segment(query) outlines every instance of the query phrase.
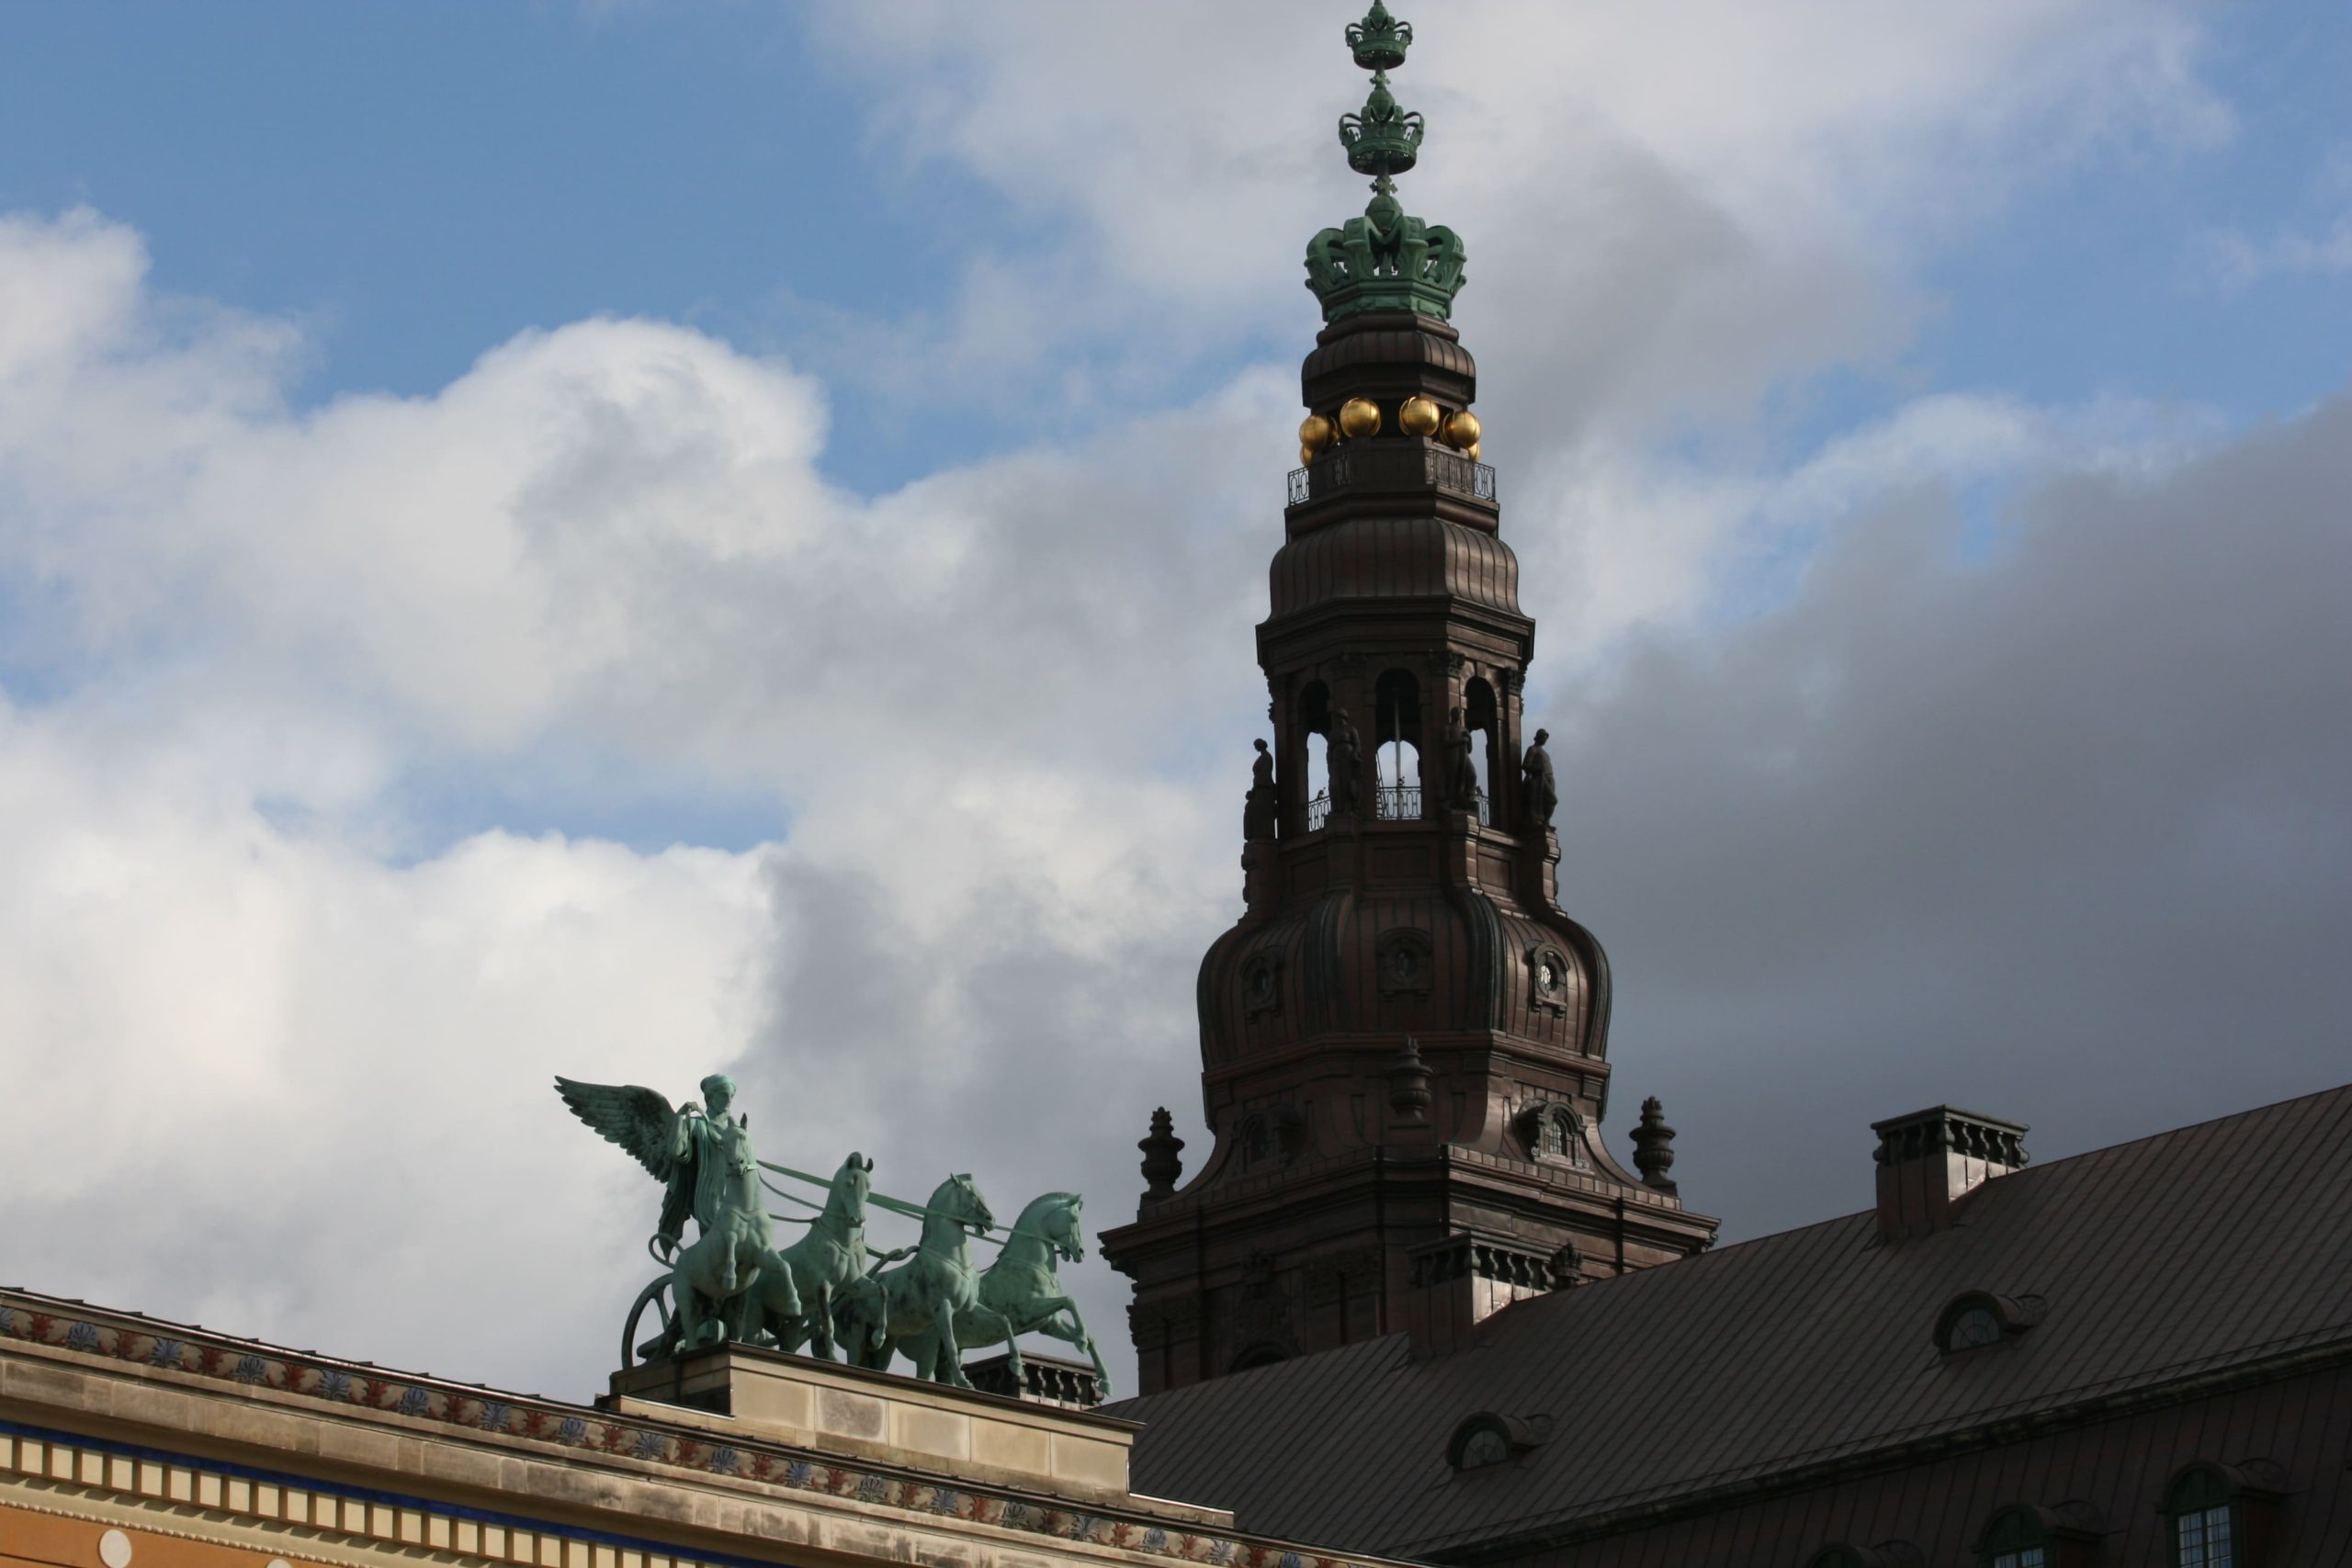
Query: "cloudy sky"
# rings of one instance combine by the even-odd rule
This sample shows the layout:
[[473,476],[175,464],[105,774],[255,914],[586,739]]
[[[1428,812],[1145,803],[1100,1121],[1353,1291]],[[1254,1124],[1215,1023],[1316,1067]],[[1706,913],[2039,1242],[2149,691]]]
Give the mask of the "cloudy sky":
[[[26,1285],[443,1374],[584,1397],[610,1369],[654,1190],[560,1110],[550,1074],[662,1087],[732,1068],[767,1156],[827,1169],[857,1146],[901,1194],[968,1168],[1001,1210],[1077,1187],[1096,1229],[1133,1213],[1136,1139],[1160,1102],[1202,1153],[1191,987],[1199,952],[1238,912],[1238,805],[1264,693],[1251,657],[1316,315],[1297,260],[1305,236],[1362,206],[1330,126],[1363,92],[1339,40],[1345,4],[666,0],[356,6],[173,3],[0,7],[0,1273]],[[1399,95],[1431,124],[1408,206],[1464,233],[1472,259],[1459,310],[1540,641],[1530,706],[1558,736],[1565,897],[1616,959],[1618,1114],[1656,1092],[1679,1127],[1684,1196],[1742,1238],[1867,1203],[1871,1120],[1946,1100],[2028,1122],[2042,1160],[2339,1082],[2352,1019],[2352,13],[2335,1],[2026,0],[1890,6],[1878,0],[1425,0]],[[1094,1260],[1066,1274],[1124,1371],[1124,1283]]]

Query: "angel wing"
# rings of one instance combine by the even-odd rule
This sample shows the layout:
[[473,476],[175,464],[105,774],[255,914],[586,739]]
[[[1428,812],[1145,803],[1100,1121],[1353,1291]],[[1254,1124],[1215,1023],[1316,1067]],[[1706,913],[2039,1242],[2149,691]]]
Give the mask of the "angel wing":
[[642,1087],[588,1084],[556,1077],[555,1088],[571,1111],[591,1128],[637,1158],[656,1179],[667,1184],[674,1173],[673,1155],[676,1113],[663,1096]]
[[691,1156],[684,1162],[673,1158],[678,1114],[661,1093],[641,1087],[594,1085],[559,1077],[554,1078],[557,1091],[575,1115],[601,1135],[635,1156],[667,1190],[658,1234],[674,1246],[689,1215],[695,1183]]

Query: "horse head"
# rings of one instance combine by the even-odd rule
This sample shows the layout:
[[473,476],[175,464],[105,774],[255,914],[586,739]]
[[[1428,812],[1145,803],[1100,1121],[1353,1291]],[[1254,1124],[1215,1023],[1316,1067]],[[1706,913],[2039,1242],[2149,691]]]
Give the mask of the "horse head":
[[1046,1243],[1059,1261],[1081,1262],[1086,1255],[1081,1218],[1082,1196],[1069,1192],[1048,1192],[1033,1201],[1014,1226],[1015,1233],[1030,1233]]
[[934,1192],[927,1206],[934,1215],[944,1217],[977,1232],[994,1228],[993,1216],[985,1200],[978,1192],[970,1174],[951,1175]]
[[850,1224],[862,1226],[865,1222],[868,1199],[871,1191],[872,1161],[861,1153],[853,1151],[843,1161],[830,1187],[827,1209]]
[[1051,1235],[1056,1249],[1064,1261],[1081,1262],[1086,1255],[1081,1216],[1082,1197],[1075,1193],[1056,1195],[1067,1201],[1054,1212],[1055,1228]]

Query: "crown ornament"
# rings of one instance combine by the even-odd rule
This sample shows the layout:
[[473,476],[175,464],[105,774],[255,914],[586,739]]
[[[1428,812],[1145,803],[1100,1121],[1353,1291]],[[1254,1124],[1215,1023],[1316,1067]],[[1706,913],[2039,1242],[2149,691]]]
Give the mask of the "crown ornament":
[[1375,0],[1362,21],[1349,24],[1344,32],[1355,63],[1362,69],[1383,72],[1402,66],[1414,36],[1410,24],[1392,17],[1382,0]]
[[1404,110],[1391,94],[1385,71],[1375,72],[1371,94],[1361,114],[1343,115],[1340,121],[1340,139],[1347,151],[1351,166],[1357,172],[1383,179],[1413,168],[1424,130],[1423,116]]
[[1423,116],[1400,106],[1391,90],[1386,72],[1403,65],[1413,37],[1411,25],[1390,15],[1383,0],[1374,0],[1363,19],[1343,31],[1356,65],[1374,73],[1371,91],[1362,110],[1340,117],[1338,135],[1353,171],[1373,177],[1374,197],[1363,216],[1321,231],[1307,243],[1307,285],[1318,299],[1327,322],[1366,310],[1406,310],[1444,320],[1464,279],[1464,246],[1453,231],[1407,214],[1396,198],[1394,177],[1415,167],[1425,130]]

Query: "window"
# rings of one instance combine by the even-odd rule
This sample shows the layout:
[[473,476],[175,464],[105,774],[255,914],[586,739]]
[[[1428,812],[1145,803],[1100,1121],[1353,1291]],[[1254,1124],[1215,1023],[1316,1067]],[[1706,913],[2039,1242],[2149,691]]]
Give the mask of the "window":
[[2249,1461],[2240,1464],[2194,1463],[2177,1472],[2165,1490],[2164,1506],[2174,1568],[2249,1568],[2261,1560],[2260,1544],[2269,1522],[2269,1508],[2285,1486],[2284,1478],[2267,1461]]
[[1996,1514],[1976,1544],[1975,1552],[1980,1568],[2086,1568],[2094,1562],[2100,1525],[2097,1511],[2085,1502],[2071,1501],[2046,1507],[2030,1504],[2015,1504]]
[[1996,1516],[1978,1545],[1978,1556],[1983,1568],[2052,1568],[2050,1538],[2037,1509],[2017,1505]]
[[1484,1411],[1466,1419],[1456,1427],[1447,1446],[1447,1461],[1455,1472],[1470,1472],[1507,1463],[1545,1439],[1550,1431],[1550,1418],[1543,1416],[1521,1418]]
[[1939,1349],[1951,1355],[1996,1345],[2023,1333],[2040,1320],[2044,1304],[2039,1296],[2013,1297],[1973,1290],[1956,1296],[1940,1311],[1934,1327],[1934,1339]]
[[1483,1425],[1467,1436],[1459,1448],[1456,1469],[1470,1469],[1505,1461],[1510,1456],[1508,1439],[1499,1428]]
[[1950,1348],[1960,1349],[1995,1343],[2004,1337],[2004,1330],[1998,1316],[1990,1306],[1983,1303],[1972,1303],[1954,1317],[1950,1333]]
[[1894,1540],[1882,1542],[1874,1547],[1859,1546],[1847,1542],[1835,1543],[1823,1548],[1807,1562],[1806,1568],[1915,1568],[1923,1560],[1915,1544],[1906,1540]]
[[2181,1568],[2233,1568],[2236,1562],[2232,1507],[2226,1503],[2174,1516],[2175,1562]]

